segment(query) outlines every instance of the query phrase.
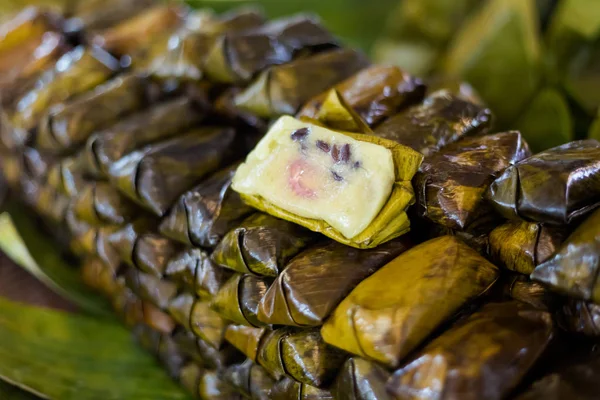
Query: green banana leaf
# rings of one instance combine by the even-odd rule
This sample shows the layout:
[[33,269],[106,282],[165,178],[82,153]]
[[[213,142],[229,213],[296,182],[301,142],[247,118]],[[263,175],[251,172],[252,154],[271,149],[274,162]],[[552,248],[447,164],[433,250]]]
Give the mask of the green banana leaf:
[[13,203],[7,205],[6,212],[0,215],[0,249],[17,264],[27,270],[48,287],[72,302],[84,311],[100,316],[113,317],[112,309],[107,301],[86,287],[82,282],[79,269],[68,264],[57,249],[53,239],[44,234],[40,229],[36,221],[18,204]]
[[187,400],[191,398],[169,378],[151,355],[135,345],[129,332],[117,322],[99,320],[79,314],[71,314],[24,305],[0,298],[0,362],[0,379],[46,398],[65,400],[75,399],[98,400],[120,400],[125,399],[148,400]]
[[0,381],[0,398],[4,400],[36,400],[41,398],[22,390],[15,386],[9,384],[3,381]]

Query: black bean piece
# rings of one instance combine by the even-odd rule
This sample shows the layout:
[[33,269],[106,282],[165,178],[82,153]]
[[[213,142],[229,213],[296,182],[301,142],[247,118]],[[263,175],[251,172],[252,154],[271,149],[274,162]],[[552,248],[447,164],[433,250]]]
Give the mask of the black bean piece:
[[334,180],[340,182],[338,181],[343,181],[343,177],[338,174],[334,171],[332,171],[332,173]]
[[340,161],[340,150],[337,145],[333,145],[333,147],[331,153],[333,159],[336,163]]
[[308,135],[310,132],[309,128],[304,127],[306,128],[302,128],[298,129],[291,134],[291,139],[294,141],[301,141],[305,139]]
[[347,162],[350,160],[351,154],[350,145],[348,144],[346,144],[342,146],[340,153],[340,157],[341,161],[346,162]]
[[316,141],[316,146],[321,150],[327,153],[330,151],[330,145],[327,143],[323,141],[319,140]]

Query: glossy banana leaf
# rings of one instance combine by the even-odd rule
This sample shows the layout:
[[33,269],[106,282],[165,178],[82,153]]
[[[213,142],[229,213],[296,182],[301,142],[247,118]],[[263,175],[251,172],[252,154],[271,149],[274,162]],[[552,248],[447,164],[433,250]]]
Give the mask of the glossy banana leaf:
[[[60,29],[61,20],[58,14],[43,10],[37,7],[24,7],[15,15],[13,15],[11,20],[0,23],[0,53],[23,45],[27,40],[43,36],[46,32],[53,31]],[[11,60],[2,60],[6,62]]]
[[594,114],[600,105],[600,97],[597,92],[600,87],[600,80],[598,76],[598,67],[600,60],[600,12],[598,6],[594,1],[584,0],[564,0],[558,5],[547,32],[548,54],[547,56],[552,78],[564,86],[568,93],[590,116]]
[[225,335],[225,339],[248,358],[254,362],[257,361],[258,352],[261,346],[262,340],[271,329],[267,327],[256,328],[243,325],[237,325],[231,324],[226,328]]
[[[425,86],[421,80],[410,75],[398,67],[375,65],[362,70],[334,87],[352,108],[368,125],[372,127],[395,114],[401,109],[422,100],[425,93]],[[306,103],[297,116],[320,120],[333,129],[349,130],[344,121],[329,120],[323,121],[319,116],[325,114],[331,114],[335,115],[334,110],[323,109],[327,93],[322,93]]]
[[187,192],[180,197],[163,219],[160,226],[160,233],[172,239],[191,246],[209,248],[215,247],[227,232],[242,222],[244,218],[254,211],[243,203],[239,195],[231,189],[230,185],[237,166],[233,165],[216,173],[193,189]]
[[221,348],[224,344],[224,336],[227,323],[221,316],[210,308],[210,302],[202,300],[191,294],[184,292],[173,299],[169,306],[169,312],[177,322],[216,349]]
[[[235,97],[244,89],[242,88],[233,86],[226,89],[214,100],[213,107],[214,116],[222,120],[225,124],[233,126],[238,129],[242,128],[247,130],[256,131],[258,135],[264,134],[267,130],[267,121],[260,117],[250,112],[239,109],[235,104]],[[254,144],[259,141],[249,134],[247,138],[254,140]]]
[[466,230],[473,226],[486,224],[495,219],[494,210],[486,201],[485,194],[488,186],[507,168],[531,155],[528,146],[518,131],[508,132],[463,139],[426,158],[415,178],[414,183],[417,196],[417,213],[421,216],[451,229]]
[[323,27],[316,18],[304,15],[298,15],[290,17],[272,21],[262,26],[246,31],[221,36],[212,47],[206,59],[205,72],[209,80],[230,84],[243,84],[248,82],[262,71],[271,66],[284,64],[291,61],[299,54],[307,54],[332,47],[336,47],[337,41],[332,34]]
[[167,278],[176,282],[187,291],[194,293],[201,298],[208,300],[214,296],[228,280],[231,276],[231,272],[219,267],[213,263],[207,253],[199,249],[194,248],[190,248],[176,253],[168,261],[166,268],[165,274]]
[[243,8],[218,17],[207,11],[196,11],[189,15],[184,26],[174,33],[153,41],[149,47],[135,53],[132,60],[134,69],[148,72],[153,76],[163,80],[175,78],[187,81],[197,81],[203,77],[205,65],[210,49],[221,35],[256,28],[263,24],[265,19],[261,13],[251,8]]
[[235,103],[240,108],[265,118],[271,118],[286,114],[295,114],[305,102],[354,74],[370,64],[364,55],[353,50],[337,49],[324,52],[308,57],[299,59],[287,64],[272,67],[261,73],[248,88],[236,96]]
[[257,213],[247,218],[237,227],[228,232],[214,250],[211,257],[214,262],[221,267],[242,273],[256,274],[262,276],[276,277],[293,257],[316,240],[316,235],[304,228],[284,220],[278,219],[267,214]]
[[392,400],[392,396],[386,391],[386,383],[390,376],[390,372],[376,363],[357,357],[352,357],[347,360],[342,367],[331,389],[334,399],[361,400]]
[[548,88],[540,91],[528,106],[525,111],[515,123],[514,127],[523,133],[533,152],[536,153],[561,145],[574,139],[574,123],[569,106],[565,97],[562,93],[554,89]]
[[571,142],[535,155],[508,168],[491,184],[487,194],[497,211],[507,219],[521,219],[557,225],[568,224],[590,212],[600,204],[600,143],[594,140]]
[[183,7],[175,5],[158,5],[145,9],[136,15],[96,34],[91,40],[93,44],[101,47],[118,56],[129,55],[141,48],[149,46],[153,40],[173,31],[183,24],[186,11]]
[[0,249],[12,260],[30,273],[51,289],[87,312],[101,316],[111,315],[110,308],[106,301],[93,293],[84,286],[78,269],[67,262],[50,239],[39,227],[36,221],[15,203],[7,203],[5,208],[6,212],[0,215]]
[[265,323],[276,325],[301,326],[321,326],[344,298],[362,281],[374,273],[383,266],[411,247],[411,241],[404,236],[386,243],[373,249],[359,250],[331,241],[314,246],[301,253],[290,262],[268,290],[260,302],[258,312],[258,319]]
[[289,378],[283,378],[274,385],[271,391],[271,400],[287,400],[291,399],[298,400],[333,400],[334,398],[328,389],[322,389],[295,381]]
[[183,353],[199,365],[212,369],[221,369],[234,364],[244,359],[243,355],[232,346],[225,346],[219,350],[212,347],[203,340],[196,337],[192,334],[182,329],[174,332],[173,339]]
[[557,369],[533,383],[525,392],[515,398],[517,400],[593,400],[597,398],[600,387],[600,357],[598,357],[598,353],[594,351],[582,360],[568,363],[561,363]]
[[175,283],[160,278],[153,275],[143,273],[134,268],[129,267],[124,274],[127,285],[132,291],[137,296],[141,299],[149,302],[160,309],[167,309],[170,303],[178,293],[178,289]]
[[542,354],[553,336],[553,325],[551,315],[522,303],[514,302],[489,303],[436,338],[395,373],[388,383],[388,391],[398,399],[450,399],[455,398],[466,399],[504,399],[519,382]]
[[89,181],[85,186],[81,187],[79,194],[73,200],[71,204],[77,218],[93,226],[99,226],[107,224],[121,225],[132,221],[141,214],[135,204],[125,197],[109,184],[104,182]]
[[444,90],[456,96],[475,104],[483,105],[484,107],[485,103],[481,98],[474,88],[468,83],[456,77],[438,76],[434,76],[425,81],[429,92],[434,93],[440,90]]
[[142,308],[144,316],[144,323],[156,331],[162,334],[167,335],[171,335],[175,329],[176,323],[174,319],[169,315],[147,301],[142,301]]
[[61,153],[72,150],[84,143],[93,132],[104,129],[117,122],[122,118],[147,106],[152,100],[152,83],[146,78],[132,74],[119,76],[72,100],[54,107],[42,119],[39,125],[36,140],[36,147],[46,152]]
[[179,379],[181,371],[185,364],[186,360],[184,356],[179,349],[176,344],[170,336],[163,335],[159,344],[158,353],[158,359],[165,368],[170,376],[174,379]]
[[201,121],[204,117],[203,111],[199,110],[191,99],[186,97],[181,97],[155,105],[149,109],[130,116],[109,128],[103,131],[95,133],[88,139],[85,149],[85,172],[95,177],[107,178],[111,166],[128,154],[155,142],[170,138],[183,132]]
[[204,178],[229,164],[245,154],[244,148],[236,143],[236,131],[230,128],[214,127],[216,128],[199,128],[167,141],[152,145],[124,156],[112,165],[109,171],[109,180],[124,194],[160,217],[166,212],[180,195],[191,188]]
[[600,306],[592,303],[574,299],[570,299],[557,311],[557,321],[559,326],[563,329],[569,332],[581,334],[592,337],[600,337]]
[[45,112],[52,106],[63,102],[89,90],[106,81],[120,69],[118,61],[100,49],[92,48],[87,49],[80,46],[69,52],[59,59],[53,68],[43,73],[36,83],[35,87],[19,99],[16,103],[14,111],[10,118],[9,126],[3,126],[2,131],[5,145],[9,148],[19,147],[27,143],[31,137],[31,130],[36,127]]
[[33,209],[52,223],[59,224],[64,220],[69,204],[69,199],[57,192],[51,187],[49,185],[41,184],[35,181],[26,180],[22,182],[23,188],[24,202]]
[[22,150],[22,161],[23,165],[22,167],[21,178],[34,180],[40,182],[45,182],[47,175],[49,169],[57,162],[56,158],[50,155],[42,153],[37,149],[32,147],[27,147]]
[[547,284],[553,289],[570,296],[600,304],[600,285],[598,281],[598,272],[600,268],[600,259],[598,255],[600,248],[600,210],[597,210],[588,217],[563,243],[552,258],[536,267],[530,277],[535,280]]
[[238,391],[242,393],[244,396],[253,400],[270,400],[270,393],[275,381],[261,366],[252,362],[253,361],[248,359],[242,363],[231,366],[224,370],[223,375],[225,381]]
[[184,365],[180,371],[180,382],[183,387],[195,398],[199,398],[199,381],[202,371],[202,369],[196,362],[192,361]]
[[519,274],[513,274],[511,275],[505,275],[499,288],[502,290],[504,299],[513,299],[530,305],[537,309],[551,312],[555,312],[564,302],[563,298],[550,290],[547,286],[531,280],[527,277]]
[[[492,0],[483,4],[481,8],[474,12],[454,37],[440,71],[445,75],[459,76],[473,85],[477,91],[494,112],[502,126],[509,124],[520,114],[537,90],[541,80],[541,53],[538,22],[537,18],[535,0]],[[511,85],[510,101],[506,97],[506,86]]]
[[476,226],[465,231],[448,228],[442,225],[437,224],[427,219],[419,219],[419,223],[413,225],[416,225],[413,231],[415,239],[418,243],[442,236],[448,235],[456,237],[485,257],[488,257],[489,243],[489,226],[485,224],[481,226]]
[[[67,399],[81,396],[84,391],[86,399],[95,400],[134,398],[139,399],[189,399],[176,384],[169,379],[146,352],[132,345],[131,334],[117,323],[23,305],[0,299],[2,314],[0,320],[2,341],[0,371],[2,378],[14,383],[27,390],[49,398]],[[53,368],[47,367],[50,362]]]
[[221,287],[219,291],[212,300],[211,307],[227,320],[237,324],[258,327],[265,325],[257,318],[259,303],[267,291],[271,283],[269,279],[262,278],[247,274],[235,274]]
[[139,236],[134,246],[133,255],[133,261],[136,267],[141,271],[157,277],[161,277],[165,274],[169,261],[180,251],[181,246],[155,233],[148,233]]
[[210,370],[206,370],[200,378],[199,387],[199,398],[203,400],[241,400],[244,398],[238,393],[229,385],[228,385],[220,375],[218,371]]
[[392,367],[397,367],[402,359],[425,339],[438,325],[447,320],[462,307],[482,294],[497,280],[499,273],[498,269],[461,241],[451,236],[444,236],[424,243],[405,252],[359,284],[336,309],[320,331],[327,343],[357,355],[378,361]]
[[536,223],[531,223],[523,221],[510,221],[499,226],[492,231],[489,236],[490,252],[491,257],[501,265],[513,271],[528,275],[532,273],[536,266],[548,260],[556,251],[568,234],[568,229],[559,227],[554,227]]
[[336,376],[346,357],[345,353],[325,343],[318,329],[294,330],[287,328],[280,328],[267,333],[261,342],[257,357],[257,361],[274,379],[279,380],[284,376],[288,376],[298,382],[317,387],[327,387]]
[[100,228],[100,230],[107,229],[106,241],[108,244],[116,253],[120,262],[132,267],[136,267],[134,259],[134,251],[137,240],[144,234],[151,232],[155,226],[155,221],[147,218],[139,218],[125,225],[105,228]]
[[88,31],[95,31],[108,28],[136,15],[140,12],[156,3],[155,0],[87,0],[83,1],[72,2],[72,17],[69,23],[69,30],[75,31],[80,29],[84,29]]
[[[410,222],[406,214],[406,210],[414,201],[414,195],[411,180],[418,170],[423,158],[421,154],[407,147],[393,141],[362,133],[338,132],[355,140],[380,146],[390,151],[394,167],[395,180],[389,197],[378,213],[364,230],[353,237],[349,238],[322,219],[313,219],[300,216],[275,205],[258,195],[242,195],[244,202],[260,210],[282,219],[290,221],[322,234],[346,245],[358,248],[372,248],[407,233],[410,229]],[[339,98],[339,94],[334,90],[329,93]],[[344,112],[349,111],[345,107]],[[253,156],[252,152],[249,157]]]
[[491,110],[465,99],[446,90],[440,90],[429,95],[421,104],[413,106],[388,119],[375,129],[374,134],[379,137],[390,139],[410,147],[426,156],[430,155],[466,136],[476,135],[489,131],[492,119]]

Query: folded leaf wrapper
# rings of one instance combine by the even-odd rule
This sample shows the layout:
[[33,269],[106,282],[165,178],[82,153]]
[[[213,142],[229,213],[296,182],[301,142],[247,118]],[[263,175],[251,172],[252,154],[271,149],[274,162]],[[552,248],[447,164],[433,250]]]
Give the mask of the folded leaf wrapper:
[[134,246],[133,253],[133,264],[141,271],[161,278],[165,274],[169,261],[181,250],[181,246],[155,233],[147,233],[138,237]]
[[76,217],[82,221],[94,226],[99,226],[107,224],[121,225],[132,221],[139,215],[139,211],[134,204],[111,186],[104,182],[97,182],[91,181],[81,188],[79,194],[73,199],[72,206]]
[[461,96],[456,95],[447,90],[439,90],[429,95],[422,104],[413,106],[388,119],[375,129],[374,134],[379,137],[395,141],[411,148],[427,156],[464,137],[485,133],[490,129],[492,118],[490,110],[476,103],[469,101]]
[[54,68],[43,73],[33,88],[16,102],[14,112],[10,117],[9,126],[2,126],[3,142],[9,148],[21,147],[31,139],[31,131],[39,122],[49,107],[65,101],[89,90],[104,82],[117,72],[120,67],[118,61],[108,54],[97,48],[86,49],[82,47],[77,47],[59,59]]
[[44,116],[40,123],[36,141],[37,147],[44,151],[56,153],[62,153],[73,149],[84,143],[93,132],[106,128],[115,123],[121,118],[146,106],[150,101],[150,92],[151,82],[141,76],[131,75],[125,75],[113,79],[80,96],[73,100],[56,106]]
[[[388,140],[378,138],[368,135],[333,131],[308,122],[304,122],[288,117],[281,117],[238,169],[234,178],[232,187],[239,192],[246,203],[273,216],[296,223],[316,232],[319,232],[341,243],[358,248],[371,248],[406,233],[411,228],[405,209],[414,202],[414,193],[410,181],[417,171],[422,160],[422,156],[413,150]],[[308,145],[313,136],[330,138],[335,145],[328,144],[320,140],[315,141],[317,148],[333,158],[333,168],[342,168],[349,176],[363,179],[363,173],[380,178],[377,182],[382,185],[375,188],[382,197],[385,190],[383,186],[388,177],[377,170],[375,164],[379,165],[379,160],[374,157],[357,161],[353,160],[350,151],[364,145],[363,151],[359,153],[369,157],[366,148],[370,151],[390,155],[393,172],[391,192],[387,200],[382,198],[383,204],[379,210],[369,209],[370,214],[376,214],[361,233],[348,237],[323,219],[318,219],[303,217],[270,202],[264,198],[265,193],[257,194],[262,189],[255,187],[261,178],[258,171],[269,168],[273,169],[275,164],[285,162],[293,146],[300,146],[297,163],[302,172],[296,177],[290,175],[289,183],[290,187],[288,205],[293,207],[306,202],[308,198],[314,198],[313,194],[305,195],[306,189],[300,180],[306,168],[313,168],[309,162],[320,163],[323,156]],[[333,196],[341,190],[354,188],[333,170],[333,178],[321,177],[315,178],[315,182],[308,182],[320,191],[327,192]],[[322,191],[332,179],[336,180],[336,191]],[[363,172],[361,166],[365,163],[371,163],[373,171]],[[291,174],[295,170],[288,166],[287,171],[282,171],[281,179],[285,179],[285,174]],[[314,167],[317,175],[322,174],[320,167]],[[271,196],[279,194],[273,190],[266,194]],[[374,207],[379,198],[368,207]],[[328,181],[319,182],[319,178]],[[312,154],[304,155],[311,150]],[[288,136],[292,143],[287,142]],[[327,205],[322,201],[322,206]]]
[[220,369],[237,362],[243,359],[243,355],[231,346],[225,346],[219,350],[212,347],[205,341],[196,337],[192,334],[182,329],[178,329],[173,335],[173,339],[178,346],[182,353],[189,357],[198,364],[207,368],[211,368]]
[[256,213],[246,219],[237,227],[227,233],[213,252],[211,257],[214,262],[220,266],[238,272],[274,277],[278,275],[293,257],[316,240],[316,235],[302,227],[284,220],[279,219],[263,213]]
[[225,332],[225,339],[241,352],[249,359],[255,362],[257,361],[258,353],[263,339],[271,329],[267,327],[256,328],[243,325],[235,325],[233,324],[228,326]]
[[379,361],[391,367],[397,367],[402,359],[419,344],[440,324],[449,318],[464,305],[482,294],[497,280],[499,273],[498,269],[469,247],[454,237],[444,236],[424,243],[405,252],[359,284],[339,306],[325,323],[321,331],[326,342],[357,355]]
[[509,168],[492,183],[487,194],[497,211],[509,219],[520,219],[557,225],[564,225],[590,212],[600,204],[600,143],[594,140],[572,142],[543,152],[524,160]]
[[140,150],[130,153],[114,163],[109,170],[109,180],[124,194],[158,216],[162,216],[180,195],[207,176],[230,163],[243,154],[242,146],[234,145],[236,134],[234,129],[216,127],[214,128],[199,128],[167,141],[148,146]]
[[437,337],[404,366],[394,373],[388,384],[388,389],[398,399],[450,399],[454,398],[467,399],[503,399],[520,381],[543,352],[553,335],[552,315],[518,302],[490,303]]
[[265,335],[260,348],[257,359],[258,363],[266,369],[272,377],[278,380],[287,375],[297,381],[309,385],[317,387],[326,387],[335,377],[346,357],[345,353],[325,343],[317,329],[294,331],[287,328],[280,328]]
[[271,400],[270,393],[275,381],[260,365],[254,363],[250,360],[247,360],[241,364],[229,366],[223,373],[225,382],[226,381],[245,396],[254,400]]
[[91,176],[107,178],[112,165],[128,154],[155,142],[172,137],[185,131],[201,121],[205,115],[197,108],[192,100],[186,97],[181,97],[156,105],[149,109],[133,115],[105,130],[94,134],[88,139],[85,149],[85,172]]
[[293,61],[287,64],[272,67],[261,73],[246,90],[236,96],[235,103],[240,108],[265,118],[273,118],[285,114],[295,114],[302,105],[311,98],[323,92],[369,65],[368,61],[364,55],[353,50],[336,49]]
[[[425,93],[425,85],[417,78],[413,77],[397,67],[376,65],[364,69],[341,83],[335,85],[335,89],[346,102],[368,125],[372,127],[395,114],[398,110],[422,100]],[[347,125],[338,121],[318,118],[322,115],[330,114],[333,110],[325,109],[324,102],[329,91],[309,100],[298,113],[298,117],[305,117],[321,121],[333,129],[346,130],[352,130]]]
[[490,234],[489,239],[491,256],[507,269],[524,274],[528,275],[532,273],[536,266],[548,260],[556,251],[567,236],[567,229],[522,221],[510,221],[494,229]]
[[73,14],[69,24],[72,25],[71,30],[85,29],[89,31],[95,31],[113,26],[136,15],[141,11],[150,7],[155,4],[154,0],[88,0],[84,2],[78,2],[71,4]]
[[214,248],[226,233],[240,223],[246,217],[252,213],[252,209],[244,204],[239,195],[230,188],[237,164],[218,172],[191,190],[183,194],[177,201],[163,219],[160,226],[160,232],[167,237],[187,245],[206,248]]
[[600,210],[597,210],[588,217],[563,243],[553,257],[537,267],[531,275],[532,279],[546,284],[555,290],[570,296],[600,304],[600,281],[598,280],[600,267],[600,220]]
[[231,276],[230,271],[220,268],[211,261],[209,255],[200,249],[191,248],[179,252],[168,259],[165,274],[167,278],[176,282],[182,287],[188,291],[194,293],[202,299],[210,299],[215,295],[228,280]]
[[210,80],[225,83],[242,83],[247,82],[260,72],[270,66],[283,64],[291,61],[301,51],[309,52],[320,48],[335,47],[336,41],[333,36],[313,18],[301,15],[270,22],[260,27],[247,31],[220,36],[210,51],[206,59],[205,70],[207,76]]
[[236,274],[226,282],[212,300],[211,307],[225,318],[237,324],[258,327],[265,325],[259,321],[257,316],[258,312],[259,303],[267,291],[271,283],[270,280],[252,275]]
[[591,337],[600,337],[600,306],[592,303],[573,299],[569,299],[567,303],[560,308],[557,313],[557,320],[560,327],[569,332],[578,333]]
[[129,267],[124,275],[128,286],[140,299],[147,301],[159,308],[166,310],[173,299],[177,294],[178,288],[173,282],[165,280],[155,276],[141,272],[134,268]]
[[200,399],[223,400],[243,400],[243,396],[238,393],[223,379],[218,371],[209,371],[205,371],[201,377],[199,385],[199,395]]
[[330,242],[314,246],[295,257],[278,277],[260,301],[257,319],[265,323],[276,325],[301,326],[321,326],[343,299],[362,281],[410,247],[411,243],[407,238],[402,237],[383,244],[374,249],[360,250],[348,247],[336,242]]
[[384,368],[378,364],[358,357],[352,357],[345,362],[340,371],[331,389],[334,399],[361,400],[392,400],[392,396],[386,391],[386,383],[391,374]]
[[287,400],[291,399],[298,400],[332,400],[334,399],[331,393],[328,389],[322,389],[292,380],[294,379],[283,378],[274,385],[271,391],[271,400]]
[[417,195],[417,212],[422,216],[436,223],[453,229],[466,230],[475,224],[480,225],[488,223],[495,218],[494,209],[486,203],[485,194],[488,187],[505,169],[529,156],[530,150],[518,131],[508,132],[463,139],[426,158],[415,178],[414,182]]

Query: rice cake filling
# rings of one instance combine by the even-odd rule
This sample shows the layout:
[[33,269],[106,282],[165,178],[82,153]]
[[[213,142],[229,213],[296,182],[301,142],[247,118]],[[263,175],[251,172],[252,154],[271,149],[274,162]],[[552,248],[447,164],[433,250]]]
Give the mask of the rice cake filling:
[[238,169],[232,183],[233,189],[242,194],[261,197],[275,206],[302,217],[323,220],[349,239],[363,232],[376,217],[390,196],[395,179],[395,172],[392,152],[383,146],[360,141],[341,133],[287,116],[278,120]]

